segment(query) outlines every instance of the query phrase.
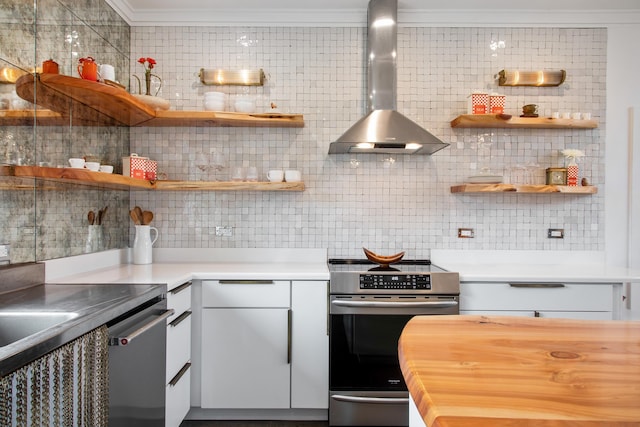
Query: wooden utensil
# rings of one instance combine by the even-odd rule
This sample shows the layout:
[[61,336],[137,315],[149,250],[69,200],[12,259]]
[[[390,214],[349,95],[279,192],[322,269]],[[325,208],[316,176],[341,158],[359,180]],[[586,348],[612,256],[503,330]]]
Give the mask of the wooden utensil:
[[98,212],[98,224],[101,225],[107,212],[108,206],[106,206]]
[[90,225],[94,225],[95,219],[95,213],[93,211],[89,211],[88,214],[88,221]]
[[135,225],[141,225],[141,221],[137,214],[135,209],[132,209],[130,212],[130,216]]
[[[141,224],[143,216],[143,212],[142,210],[139,206],[135,206],[134,209],[134,210],[136,213],[137,218],[138,218]],[[138,225],[140,225],[139,223]]]
[[152,221],[154,216],[152,211],[143,211],[142,216],[142,225],[148,225]]

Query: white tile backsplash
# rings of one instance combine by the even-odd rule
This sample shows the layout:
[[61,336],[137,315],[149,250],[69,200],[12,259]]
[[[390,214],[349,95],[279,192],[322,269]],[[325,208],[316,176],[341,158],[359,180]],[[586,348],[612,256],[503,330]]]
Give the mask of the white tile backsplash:
[[[164,79],[161,94],[177,110],[201,110],[204,91],[219,90],[233,96],[244,93],[255,95],[262,110],[275,101],[280,111],[304,114],[305,128],[131,128],[131,151],[156,159],[170,179],[199,180],[202,174],[192,165],[197,151],[222,152],[229,166],[257,166],[262,175],[270,168],[298,168],[308,189],[301,193],[253,192],[131,192],[131,203],[156,211],[155,225],[160,229],[159,247],[206,248],[246,247],[269,248],[328,248],[329,256],[360,256],[362,245],[385,254],[405,249],[408,257],[429,256],[429,249],[554,250],[604,250],[603,212],[606,44],[606,29],[512,28],[398,28],[398,110],[452,145],[432,156],[395,156],[392,163],[377,155],[327,155],[329,144],[364,114],[366,77],[364,59],[366,32],[364,28],[132,27],[132,74],[142,72],[137,57],[153,57],[158,63],[154,71]],[[518,164],[536,163],[543,167],[562,165],[558,150],[577,147],[587,154],[580,162],[581,172],[601,191],[593,196],[546,194],[451,194],[449,188],[486,166],[500,173]],[[449,122],[467,109],[467,96],[477,88],[507,95],[506,113],[519,115],[524,104],[535,103],[543,116],[555,111],[590,111],[600,128],[592,130],[531,130],[451,129]],[[556,88],[498,87],[494,77],[502,69],[539,70],[567,69],[567,82]],[[268,79],[264,87],[202,86],[197,73],[201,68],[264,69]],[[215,237],[216,225],[234,226],[234,237]],[[458,227],[475,228],[475,239],[457,239]],[[549,227],[565,229],[565,239],[546,239]]]

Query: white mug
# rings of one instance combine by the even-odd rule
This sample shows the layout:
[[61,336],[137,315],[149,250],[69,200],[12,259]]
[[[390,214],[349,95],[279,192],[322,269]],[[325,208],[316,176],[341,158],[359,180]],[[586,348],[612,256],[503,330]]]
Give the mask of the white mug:
[[107,64],[101,64],[99,67],[99,72],[100,78],[102,81],[106,80],[115,81],[115,69],[113,65]]
[[582,115],[580,112],[575,112],[571,114],[571,118],[575,120],[580,120]]
[[267,177],[270,182],[282,182],[284,177],[284,172],[281,170],[269,170],[268,174],[267,172]]
[[286,170],[284,176],[285,174],[285,181],[288,182],[300,182],[301,180],[301,175],[300,171],[296,170]]
[[585,120],[591,120],[591,113],[582,113],[582,119]]

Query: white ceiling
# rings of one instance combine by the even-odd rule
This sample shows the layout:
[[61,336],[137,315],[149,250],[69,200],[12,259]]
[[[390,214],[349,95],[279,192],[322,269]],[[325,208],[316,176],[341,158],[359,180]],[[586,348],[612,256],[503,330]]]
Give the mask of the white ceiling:
[[[298,26],[313,25],[317,26],[366,25],[367,0],[149,0],[106,0],[130,25],[294,25]],[[640,0],[448,0],[444,1],[424,0],[398,0],[398,23],[446,25],[451,22],[475,20],[477,24],[496,25],[509,25],[521,23],[543,23],[581,22],[594,25],[601,21],[625,23],[640,23]]]

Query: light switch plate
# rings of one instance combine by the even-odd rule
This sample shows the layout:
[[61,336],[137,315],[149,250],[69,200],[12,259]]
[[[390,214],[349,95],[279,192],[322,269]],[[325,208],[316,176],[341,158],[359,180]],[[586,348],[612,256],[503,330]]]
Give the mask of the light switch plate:
[[215,227],[216,231],[216,236],[225,237],[232,237],[233,235],[233,227],[229,226],[217,226]]

